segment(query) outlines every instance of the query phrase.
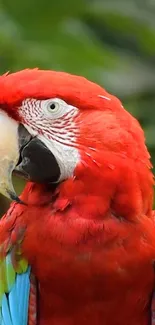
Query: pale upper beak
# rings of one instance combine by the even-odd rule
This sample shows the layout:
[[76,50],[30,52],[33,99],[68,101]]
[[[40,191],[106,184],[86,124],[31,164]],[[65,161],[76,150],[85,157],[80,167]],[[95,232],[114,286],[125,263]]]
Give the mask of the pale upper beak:
[[5,112],[1,111],[0,112],[0,193],[9,198],[15,200],[19,202],[20,201],[15,192],[12,182],[12,173],[18,161],[19,157],[18,131],[18,123],[9,117],[8,116]]
[[43,142],[36,137],[32,137],[31,135],[25,127],[11,118],[4,112],[0,110],[0,193],[12,200],[14,200],[20,203],[23,203],[17,196],[12,183],[12,175],[13,171],[18,175],[23,177],[28,180],[38,183],[48,183],[57,182],[60,176],[60,168],[57,161],[55,157],[52,153]]

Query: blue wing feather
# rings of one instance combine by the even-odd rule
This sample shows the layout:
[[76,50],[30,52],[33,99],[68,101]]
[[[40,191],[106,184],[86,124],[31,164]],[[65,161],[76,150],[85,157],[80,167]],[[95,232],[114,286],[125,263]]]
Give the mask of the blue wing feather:
[[2,301],[2,319],[4,323],[4,324],[11,325],[12,325],[12,320],[11,320],[9,307],[6,294],[4,294]]
[[20,318],[19,320],[18,313],[18,301],[16,291],[16,286],[14,285],[12,289],[8,295],[8,302],[10,310],[10,315],[12,319],[12,324],[15,325],[21,325]]
[[0,325],[27,325],[28,319],[28,308],[29,304],[30,286],[30,266],[25,273],[20,274],[16,274],[16,277],[15,282],[12,287],[9,293],[8,294],[4,294],[2,300],[2,307],[0,318]]
[[[19,302],[18,306],[19,314],[19,319],[21,319],[21,324],[27,324],[28,318],[28,311],[29,301],[30,283],[30,277],[29,279],[30,273],[30,267],[27,272],[24,274],[20,274],[17,278],[17,282],[16,287],[17,293],[19,296]],[[25,293],[26,291],[26,295]],[[23,311],[24,309],[24,313]]]

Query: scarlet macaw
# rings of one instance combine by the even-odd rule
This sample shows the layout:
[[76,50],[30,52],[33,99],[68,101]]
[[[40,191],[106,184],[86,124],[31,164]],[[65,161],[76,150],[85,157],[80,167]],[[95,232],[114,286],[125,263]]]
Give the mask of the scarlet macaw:
[[[155,229],[152,207],[153,195],[153,179],[148,151],[145,145],[143,132],[138,122],[123,107],[120,101],[98,85],[81,77],[61,72],[35,70],[28,69],[16,73],[0,76],[0,192],[14,201],[6,214],[0,221],[0,325],[145,325],[154,324],[154,307],[151,315],[151,300],[154,287]],[[19,199],[15,192],[11,180],[12,171],[28,180],[27,184]]]

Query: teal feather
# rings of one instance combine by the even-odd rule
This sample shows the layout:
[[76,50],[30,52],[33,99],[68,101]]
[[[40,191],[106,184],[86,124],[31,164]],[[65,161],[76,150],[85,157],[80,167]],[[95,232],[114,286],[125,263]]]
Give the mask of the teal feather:
[[[30,294],[30,267],[28,267],[27,262],[23,259],[19,260],[17,265],[17,269],[16,271],[12,263],[11,252],[6,255],[6,257],[0,260],[0,275],[1,279],[0,292],[0,325],[27,325],[28,319],[29,296]],[[18,256],[19,258],[19,253]]]
[[13,325],[12,322],[10,312],[8,303],[6,295],[4,293],[2,301],[2,322],[3,320],[4,324],[9,325]]

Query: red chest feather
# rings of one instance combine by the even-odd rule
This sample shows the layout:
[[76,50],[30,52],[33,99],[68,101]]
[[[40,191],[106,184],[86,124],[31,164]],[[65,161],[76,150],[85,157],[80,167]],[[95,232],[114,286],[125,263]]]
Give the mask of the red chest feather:
[[125,325],[148,325],[150,317],[150,307],[151,297],[154,285],[154,271],[153,264],[155,256],[155,231],[153,218],[144,216],[134,221],[130,221],[117,217],[111,213],[107,213],[102,220],[97,220],[86,218],[81,209],[77,210],[70,201],[62,201],[56,205],[57,200],[52,196],[51,192],[42,195],[42,200],[38,202],[38,193],[29,191],[29,200],[25,193],[23,199],[28,202],[29,206],[21,206],[17,204],[8,214],[6,222],[15,234],[20,228],[24,229],[22,246],[23,254],[27,258],[38,281],[38,325],[86,325]]
[[121,325],[126,317],[126,324],[139,325],[147,325],[149,317],[149,307],[154,281],[154,275],[153,262],[155,254],[155,243],[153,246],[153,233],[154,225],[152,220],[149,220],[144,217],[141,222],[133,223],[128,223],[124,220],[118,219],[112,215],[107,217],[104,221],[96,221],[80,218],[74,210],[69,208],[65,211],[52,214],[52,206],[40,208],[40,213],[34,208],[28,212],[36,222],[31,222],[27,228],[23,245],[24,254],[28,259],[39,282],[40,320],[42,325],[49,324],[52,319],[53,324],[72,325],[80,324],[99,325],[103,323],[107,325],[112,325],[115,317],[115,324]]

